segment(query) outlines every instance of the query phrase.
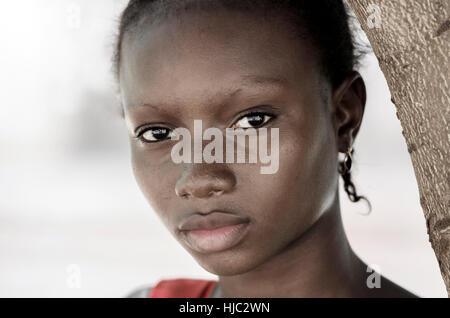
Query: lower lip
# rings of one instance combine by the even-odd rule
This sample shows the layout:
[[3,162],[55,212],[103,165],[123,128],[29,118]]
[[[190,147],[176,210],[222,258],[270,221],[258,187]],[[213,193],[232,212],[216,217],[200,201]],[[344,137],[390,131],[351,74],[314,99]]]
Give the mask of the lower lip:
[[202,253],[208,253],[222,251],[230,248],[238,244],[244,237],[247,232],[249,223],[242,223],[235,225],[227,226],[209,230],[192,230],[183,232],[186,242],[195,250]]

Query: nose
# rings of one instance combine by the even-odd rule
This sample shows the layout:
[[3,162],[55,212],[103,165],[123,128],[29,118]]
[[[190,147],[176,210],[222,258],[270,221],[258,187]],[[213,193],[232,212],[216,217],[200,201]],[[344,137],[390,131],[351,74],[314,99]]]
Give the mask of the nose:
[[229,169],[224,166],[220,167],[213,163],[212,164],[204,163],[193,163],[183,173],[181,177],[177,182],[175,187],[175,191],[178,196],[185,199],[190,198],[208,198],[208,197],[221,195],[232,191],[236,184],[236,179],[234,173]]

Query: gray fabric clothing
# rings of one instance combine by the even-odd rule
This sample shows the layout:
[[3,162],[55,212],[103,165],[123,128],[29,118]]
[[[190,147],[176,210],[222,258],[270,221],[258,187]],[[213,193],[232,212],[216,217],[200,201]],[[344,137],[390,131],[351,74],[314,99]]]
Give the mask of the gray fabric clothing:
[[126,298],[148,298],[151,290],[153,286],[146,286],[138,288],[137,288],[127,295],[126,294]]

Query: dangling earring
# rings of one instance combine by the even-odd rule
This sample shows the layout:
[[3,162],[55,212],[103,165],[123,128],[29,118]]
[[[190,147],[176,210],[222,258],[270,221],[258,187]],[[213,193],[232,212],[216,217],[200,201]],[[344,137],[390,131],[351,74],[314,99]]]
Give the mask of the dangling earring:
[[351,169],[352,165],[352,155],[353,151],[352,146],[349,146],[344,159],[343,162],[343,174],[347,174]]

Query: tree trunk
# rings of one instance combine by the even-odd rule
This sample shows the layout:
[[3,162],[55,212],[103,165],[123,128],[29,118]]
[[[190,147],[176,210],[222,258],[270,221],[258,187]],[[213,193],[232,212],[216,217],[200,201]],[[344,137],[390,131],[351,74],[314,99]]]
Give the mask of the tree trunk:
[[408,148],[418,184],[421,205],[425,216],[429,238],[437,258],[447,290],[450,297],[450,164],[449,160],[450,144],[449,124],[450,120],[450,92],[449,88],[450,74],[449,58],[450,46],[450,0],[347,0],[358,19],[369,40],[387,81]]

